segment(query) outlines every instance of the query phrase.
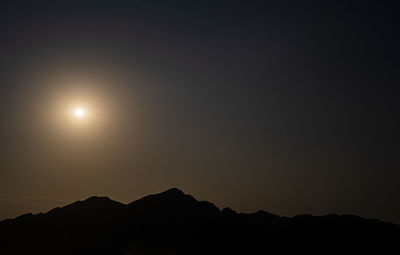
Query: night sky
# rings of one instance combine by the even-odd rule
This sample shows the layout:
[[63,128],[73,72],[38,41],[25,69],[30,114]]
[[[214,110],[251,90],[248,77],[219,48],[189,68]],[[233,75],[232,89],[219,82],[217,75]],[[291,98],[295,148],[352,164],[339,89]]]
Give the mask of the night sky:
[[[400,120],[400,61],[399,5],[384,1],[264,1],[97,1],[1,1],[0,9],[0,220],[29,212],[43,212],[92,195],[105,195],[122,202],[129,202],[151,193],[157,193],[172,187],[177,187],[201,200],[209,200],[221,208],[228,206],[244,213],[261,209],[281,215],[347,213],[400,223]],[[72,104],[85,104],[88,117],[78,121],[65,113]]]

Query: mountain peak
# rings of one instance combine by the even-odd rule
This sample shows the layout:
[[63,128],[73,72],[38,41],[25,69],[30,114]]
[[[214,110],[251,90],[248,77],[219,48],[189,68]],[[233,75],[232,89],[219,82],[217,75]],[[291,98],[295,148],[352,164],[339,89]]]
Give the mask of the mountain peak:
[[92,196],[82,201],[79,200],[73,203],[67,205],[63,207],[57,207],[47,212],[51,214],[63,215],[68,214],[76,216],[81,215],[89,215],[99,213],[107,212],[111,210],[117,210],[124,206],[122,203],[112,200],[108,197],[102,196]]
[[199,201],[192,196],[184,193],[182,190],[176,188],[172,188],[160,193],[149,195],[133,202],[128,205],[131,211],[131,214],[140,215],[146,215],[144,218],[149,220],[152,222],[176,223],[201,222],[208,221],[217,217],[219,210],[214,204],[204,201]]
[[184,194],[182,190],[179,189],[174,187],[174,188],[167,189],[166,191],[162,192],[163,193],[173,193],[180,194]]
[[99,196],[93,195],[95,196],[91,196],[85,200],[84,199],[84,203],[86,200],[86,202],[103,201],[112,201],[109,197],[105,196]]
[[167,190],[160,193],[148,195],[138,200],[132,202],[130,205],[133,205],[145,203],[149,202],[153,204],[154,203],[164,203],[173,204],[178,202],[179,201],[190,201],[194,203],[198,201],[193,197],[184,193],[183,191],[177,188],[171,188]]
[[90,196],[90,197],[82,201],[77,201],[74,203],[73,204],[85,205],[90,206],[99,205],[97,206],[106,205],[111,205],[122,204],[118,202],[113,200],[108,197],[104,196]]
[[161,194],[165,195],[178,196],[183,196],[185,195],[183,191],[177,188],[173,187],[174,188],[171,188],[161,193]]

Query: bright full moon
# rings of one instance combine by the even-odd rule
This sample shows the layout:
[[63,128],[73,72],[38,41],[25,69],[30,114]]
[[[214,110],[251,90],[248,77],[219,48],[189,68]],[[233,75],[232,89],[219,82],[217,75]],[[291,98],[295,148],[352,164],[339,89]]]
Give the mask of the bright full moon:
[[81,108],[76,108],[74,111],[74,115],[79,118],[81,118],[85,116],[85,110]]

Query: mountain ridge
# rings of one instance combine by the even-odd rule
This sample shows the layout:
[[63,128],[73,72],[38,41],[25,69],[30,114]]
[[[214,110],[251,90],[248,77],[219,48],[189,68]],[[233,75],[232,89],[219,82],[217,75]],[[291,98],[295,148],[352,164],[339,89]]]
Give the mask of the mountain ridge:
[[400,224],[393,223],[374,218],[367,218],[352,214],[339,214],[333,213],[321,215],[303,214],[296,215],[291,217],[285,216],[280,216],[276,214],[270,213],[264,210],[259,210],[252,213],[248,213],[238,212],[234,210],[229,207],[225,207],[221,210],[212,203],[208,201],[200,200],[195,199],[193,196],[186,194],[181,190],[177,188],[173,187],[164,191],[160,193],[150,194],[138,199],[128,203],[124,203],[111,199],[110,197],[93,195],[83,200],[78,200],[76,201],[61,207],[56,207],[44,213],[42,212],[36,214],[30,213],[23,214],[18,216],[14,218],[10,218],[2,220],[0,222],[1,223],[5,221],[11,221],[23,217],[27,216],[27,217],[39,215],[44,215],[49,213],[53,213],[62,209],[64,210],[71,207],[84,205],[83,206],[101,206],[101,204],[109,203],[111,205],[123,207],[123,206],[130,207],[135,206],[148,200],[160,199],[160,198],[165,200],[164,202],[170,203],[172,201],[169,199],[182,199],[191,200],[198,203],[207,205],[215,207],[220,212],[227,210],[231,211],[237,214],[246,215],[257,215],[261,214],[270,216],[271,217],[287,218],[318,217],[354,217],[359,218],[364,220],[377,221],[383,223],[395,225],[400,226]]
[[85,254],[90,253],[109,254],[162,254],[166,252],[170,254],[223,254],[227,252],[235,254],[249,253],[249,249],[253,252],[260,250],[277,252],[283,249],[282,254],[291,254],[297,250],[309,254],[330,253],[322,247],[335,245],[332,251],[339,252],[347,246],[354,252],[361,250],[381,252],[383,248],[394,249],[392,239],[400,238],[400,225],[385,222],[375,219],[367,219],[354,215],[342,215],[332,214],[317,216],[305,214],[292,217],[282,217],[262,210],[252,213],[239,213],[226,206],[221,210],[209,201],[200,201],[176,188],[172,188],[163,192],[146,196],[126,204],[115,201],[107,197],[92,196],[82,201],[77,201],[62,207],[57,207],[45,213],[33,214],[26,214],[0,222],[0,254]]

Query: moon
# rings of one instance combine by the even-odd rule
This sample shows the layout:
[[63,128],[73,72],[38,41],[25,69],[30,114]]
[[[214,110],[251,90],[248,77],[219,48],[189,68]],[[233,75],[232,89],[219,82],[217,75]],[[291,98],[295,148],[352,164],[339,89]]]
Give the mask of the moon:
[[78,118],[83,118],[86,114],[85,110],[82,108],[75,108],[74,111],[74,115]]

